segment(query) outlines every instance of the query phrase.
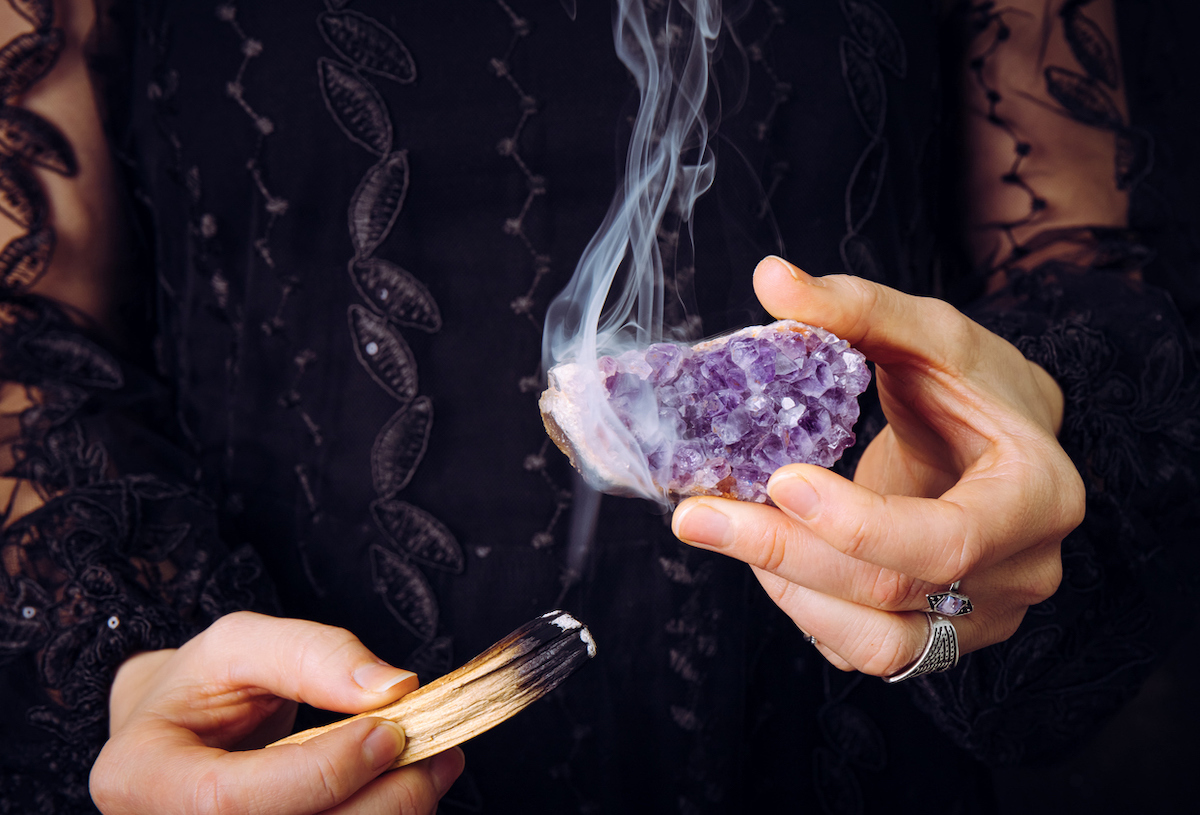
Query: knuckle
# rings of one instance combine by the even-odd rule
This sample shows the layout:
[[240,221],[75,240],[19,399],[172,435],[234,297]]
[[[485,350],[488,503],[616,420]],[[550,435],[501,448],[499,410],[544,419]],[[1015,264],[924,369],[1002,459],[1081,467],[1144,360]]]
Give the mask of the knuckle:
[[858,306],[857,311],[858,318],[850,333],[856,336],[865,336],[874,320],[874,314],[879,306],[881,290],[877,285],[858,277],[850,276],[842,276],[841,280],[848,290],[852,298],[857,301]]
[[799,627],[803,628],[793,613],[798,586],[790,581],[777,577],[773,579],[759,580],[765,592],[774,604],[790,616]]
[[976,330],[977,325],[953,305],[939,298],[927,298],[922,301],[928,309],[927,318],[931,326],[931,331],[936,330],[944,340],[944,347],[965,351],[972,349],[977,341]]
[[388,810],[406,815],[423,815],[434,812],[437,806],[436,788],[429,771],[425,765],[418,765],[411,768],[409,772],[392,773],[390,780]]
[[347,798],[355,789],[351,781],[339,768],[336,762],[332,761],[328,755],[319,754],[313,758],[320,783],[317,793],[319,800],[323,805],[322,809],[336,805]]
[[759,531],[755,543],[753,563],[764,570],[773,573],[779,570],[784,564],[791,541],[790,530],[780,524],[773,524]]
[[1058,589],[1061,583],[1063,575],[1063,568],[1058,546],[1053,546],[1051,554],[1043,558],[1031,578],[1024,582],[1026,586],[1024,607],[1035,605],[1050,598]]
[[858,517],[847,535],[842,542],[841,548],[844,554],[857,559],[862,559],[862,555],[866,549],[872,535],[873,528],[869,518],[865,515]]
[[919,607],[923,604],[916,602],[923,597],[915,581],[906,575],[892,570],[880,569],[876,574],[869,593],[870,601],[874,607],[887,611],[912,610],[914,606]]
[[194,792],[192,811],[197,815],[240,815],[244,810],[230,786],[223,779],[223,774],[215,768],[206,772],[198,780]]
[[89,791],[94,803],[100,811],[105,813],[117,810],[121,803],[120,788],[115,782],[116,774],[110,770],[110,763],[106,756],[107,751],[102,751],[94,765],[89,777]]
[[867,650],[862,660],[858,662],[858,668],[861,672],[876,676],[888,676],[899,672],[913,662],[920,651],[920,644],[915,651],[911,643],[904,633],[902,626],[892,626],[893,630],[887,633],[874,651]]

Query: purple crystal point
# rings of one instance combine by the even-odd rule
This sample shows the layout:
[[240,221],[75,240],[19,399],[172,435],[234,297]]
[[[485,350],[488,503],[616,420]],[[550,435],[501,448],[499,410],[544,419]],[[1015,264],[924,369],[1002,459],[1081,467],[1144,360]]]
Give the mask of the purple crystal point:
[[792,321],[782,321],[763,327],[753,327],[690,347],[664,343],[599,359],[590,376],[598,376],[609,407],[636,444],[633,463],[626,460],[630,452],[586,438],[585,406],[578,404],[584,391],[572,383],[584,376],[584,367],[573,363],[551,369],[551,386],[541,400],[548,431],[596,487],[612,492],[631,492],[660,500],[665,496],[716,495],[767,503],[766,482],[777,467],[796,462],[831,466],[854,441],[853,426],[859,415],[858,398],[871,378],[863,355],[827,331]]

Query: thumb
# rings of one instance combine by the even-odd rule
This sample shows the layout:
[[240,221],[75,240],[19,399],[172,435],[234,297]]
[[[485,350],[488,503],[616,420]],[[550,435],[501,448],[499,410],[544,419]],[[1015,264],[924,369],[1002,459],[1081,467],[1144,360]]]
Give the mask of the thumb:
[[755,292],[765,309],[778,319],[792,319],[823,327],[848,342],[876,363],[900,362],[920,358],[936,365],[954,358],[955,352],[967,346],[972,332],[980,327],[959,311],[941,300],[908,295],[891,288],[849,275],[812,276],[778,257],[770,256],[759,262],[754,275]]

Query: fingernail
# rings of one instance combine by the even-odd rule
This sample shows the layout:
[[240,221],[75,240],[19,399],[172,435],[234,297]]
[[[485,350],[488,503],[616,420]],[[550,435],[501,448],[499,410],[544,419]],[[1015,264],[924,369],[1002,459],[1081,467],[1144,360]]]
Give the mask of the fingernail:
[[385,693],[407,679],[416,676],[412,672],[396,668],[381,662],[362,664],[352,672],[352,676],[355,682],[366,691],[379,694]]
[[461,749],[456,747],[431,757],[429,771],[439,797],[448,791],[465,767],[465,757]]
[[406,741],[405,733],[399,725],[389,720],[383,719],[370,732],[361,744],[365,762],[368,766],[375,770],[385,767],[397,758],[403,749]]
[[804,520],[812,520],[820,510],[820,500],[818,494],[808,481],[798,475],[784,472],[772,477],[768,485],[768,493],[777,506]]
[[732,524],[729,518],[723,513],[704,503],[694,503],[677,510],[674,521],[675,533],[680,540],[691,545],[712,548],[723,548],[731,542]]

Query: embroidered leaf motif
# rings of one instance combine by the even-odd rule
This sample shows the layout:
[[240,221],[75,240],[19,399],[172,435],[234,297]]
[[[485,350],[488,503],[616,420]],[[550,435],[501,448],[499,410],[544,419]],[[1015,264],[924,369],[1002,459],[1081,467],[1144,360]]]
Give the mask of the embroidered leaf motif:
[[348,308],[349,324],[356,353],[360,361],[377,383],[403,404],[407,404],[415,396],[417,388],[417,366],[411,350],[404,338],[383,320],[361,305],[353,304]]
[[390,30],[371,17],[355,11],[341,11],[319,15],[318,21],[319,28],[327,43],[345,59],[365,71],[405,84],[413,82],[416,77],[415,63],[410,52],[401,40]]
[[849,760],[859,766],[872,771],[882,770],[886,763],[886,750],[883,734],[873,720],[861,709],[845,703],[834,703],[821,708],[818,714],[818,722],[828,743]]
[[78,335],[52,331],[27,336],[21,343],[22,350],[47,369],[68,382],[85,386],[115,390],[123,386],[123,377],[120,367],[114,358],[98,346]]
[[35,164],[67,176],[75,175],[78,168],[73,150],[68,142],[54,126],[35,113],[19,107],[0,106],[0,154],[19,156]]
[[53,19],[53,8],[50,0],[9,0],[9,5],[19,14],[34,25],[38,29],[45,29],[50,25]]
[[392,126],[384,101],[376,89],[353,71],[330,59],[322,58],[317,61],[320,89],[327,108],[337,124],[350,139],[378,156],[384,156],[391,150]]
[[906,50],[902,38],[891,17],[872,0],[842,0],[843,13],[854,34],[866,46],[876,59],[898,77],[903,78],[906,73]]
[[23,93],[48,71],[60,54],[64,40],[62,30],[55,28],[42,31],[28,32],[16,37],[0,50],[0,99],[8,100]]
[[14,238],[0,253],[0,286],[14,292],[19,292],[29,287],[42,275],[45,270],[54,245],[54,234],[48,226]]
[[669,663],[673,672],[686,682],[693,684],[699,684],[703,681],[704,675],[696,665],[692,658],[681,650],[672,648],[668,653]]
[[33,174],[25,167],[24,163],[11,157],[0,158],[0,210],[13,221],[28,230],[36,231],[46,216],[47,210],[46,200],[39,183]]
[[371,255],[389,233],[403,204],[409,181],[408,165],[406,150],[390,154],[368,170],[352,197],[349,209],[349,229],[356,251],[356,256],[362,258]]
[[873,213],[885,177],[888,155],[887,141],[879,140],[869,146],[860,157],[853,171],[845,193],[845,215],[848,232],[857,233]]
[[843,77],[855,111],[867,134],[873,138],[881,134],[886,111],[886,98],[882,75],[878,67],[861,45],[849,38],[843,37],[840,42],[840,52]]
[[678,705],[671,705],[669,711],[675,724],[683,730],[690,732],[696,732],[700,730],[702,725],[700,718],[694,710]]
[[376,311],[384,315],[392,322],[430,332],[438,331],[441,326],[440,312],[433,298],[426,287],[406,270],[388,261],[376,258],[351,261],[350,268],[351,276],[360,293]]
[[418,674],[422,684],[449,672],[453,664],[453,658],[452,639],[447,636],[439,636],[423,644],[413,651],[405,661],[402,667]]
[[457,574],[461,574],[465,567],[465,560],[462,548],[448,528],[431,514],[404,501],[394,498],[386,498],[372,502],[371,509],[378,526],[401,551],[423,565]]
[[439,614],[433,590],[419,569],[381,546],[373,545],[370,550],[373,586],[392,615],[404,626],[423,641],[430,641],[436,632]]
[[1124,125],[1121,113],[1107,92],[1093,79],[1066,69],[1050,66],[1044,72],[1048,91],[1067,111],[1072,118],[1084,124],[1096,127],[1115,128]]
[[1151,136],[1143,131],[1132,129],[1122,129],[1117,132],[1116,137],[1115,176],[1118,189],[1125,190],[1132,188],[1150,172],[1153,164],[1153,141]]
[[406,408],[399,411],[386,423],[377,436],[372,449],[371,464],[373,484],[377,494],[381,496],[390,496],[407,486],[426,450],[433,417],[432,401],[427,397],[420,397]]
[[1076,59],[1090,77],[1103,82],[1111,88],[1116,89],[1119,82],[1119,77],[1114,49],[1098,25],[1079,11],[1078,7],[1072,7],[1071,13],[1063,13],[1065,37]]

